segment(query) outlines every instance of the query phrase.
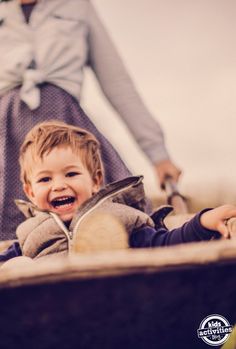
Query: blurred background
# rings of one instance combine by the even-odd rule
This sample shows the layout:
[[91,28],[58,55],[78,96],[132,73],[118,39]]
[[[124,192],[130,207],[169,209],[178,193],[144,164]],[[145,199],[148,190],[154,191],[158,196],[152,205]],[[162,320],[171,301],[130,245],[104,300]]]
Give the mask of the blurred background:
[[[161,124],[164,132],[167,146],[172,159],[184,170],[179,185],[182,192],[196,201],[198,206],[213,205],[229,202],[236,204],[236,86],[236,47],[235,43],[236,31],[236,0],[99,0],[93,0],[94,5],[108,30],[139,92],[148,108]],[[89,68],[86,75],[81,104],[97,126],[115,146],[128,166],[134,174],[144,174],[146,192],[151,198],[163,195],[160,191],[150,163],[138,149],[131,135],[105,100]]]

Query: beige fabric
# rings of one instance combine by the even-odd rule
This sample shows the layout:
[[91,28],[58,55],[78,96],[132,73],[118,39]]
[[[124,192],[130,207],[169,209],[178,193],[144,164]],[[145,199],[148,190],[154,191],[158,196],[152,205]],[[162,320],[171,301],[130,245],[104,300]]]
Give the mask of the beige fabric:
[[129,248],[128,235],[126,230],[120,219],[116,217],[109,212],[95,210],[95,211],[86,216],[82,221],[79,226],[78,233],[74,232],[73,242],[71,252],[82,253],[108,251],[121,250]]
[[18,257],[13,258],[7,261],[1,265],[1,271],[7,269],[18,268],[20,267],[21,269],[25,267],[27,267],[33,263],[34,263],[33,259],[29,258],[31,257],[22,256],[18,256]]

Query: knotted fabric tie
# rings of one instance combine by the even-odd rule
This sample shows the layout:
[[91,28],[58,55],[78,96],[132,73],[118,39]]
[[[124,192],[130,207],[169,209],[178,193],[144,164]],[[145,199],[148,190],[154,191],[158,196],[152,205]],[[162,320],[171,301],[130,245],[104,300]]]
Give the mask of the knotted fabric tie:
[[28,106],[31,110],[33,110],[39,107],[40,103],[40,90],[38,86],[37,86],[45,81],[45,75],[42,71],[33,69],[27,69],[24,74],[23,77],[23,83],[20,92],[21,101],[22,99]]

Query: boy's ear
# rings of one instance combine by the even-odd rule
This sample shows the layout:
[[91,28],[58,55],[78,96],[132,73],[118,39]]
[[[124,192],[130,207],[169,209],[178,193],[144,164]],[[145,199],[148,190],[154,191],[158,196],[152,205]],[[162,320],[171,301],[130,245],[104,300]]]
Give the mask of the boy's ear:
[[94,194],[99,191],[101,186],[103,182],[103,174],[101,170],[97,170],[95,175],[93,179],[93,194]]
[[34,194],[32,190],[32,188],[30,184],[24,184],[23,187],[24,192],[30,201],[33,201],[34,199]]

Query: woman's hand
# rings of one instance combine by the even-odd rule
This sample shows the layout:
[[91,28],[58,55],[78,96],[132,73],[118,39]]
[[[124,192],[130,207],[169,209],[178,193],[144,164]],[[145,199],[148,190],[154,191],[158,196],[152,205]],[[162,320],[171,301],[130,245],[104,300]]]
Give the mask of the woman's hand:
[[154,165],[154,168],[156,173],[159,180],[160,186],[164,190],[165,178],[169,176],[170,177],[176,182],[178,182],[179,177],[181,173],[181,170],[174,164],[169,160],[166,160]]

